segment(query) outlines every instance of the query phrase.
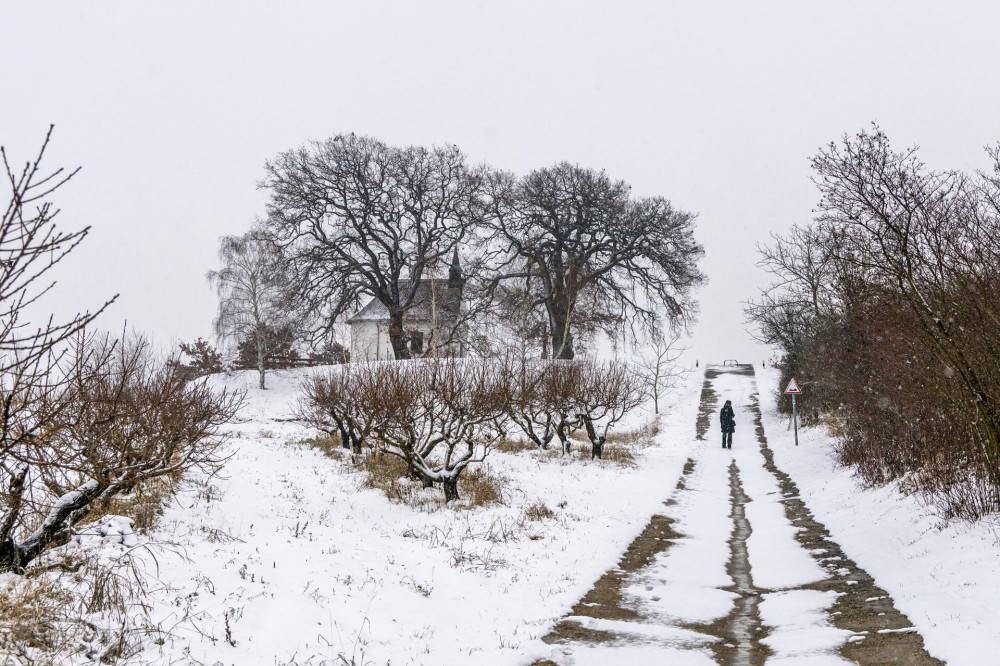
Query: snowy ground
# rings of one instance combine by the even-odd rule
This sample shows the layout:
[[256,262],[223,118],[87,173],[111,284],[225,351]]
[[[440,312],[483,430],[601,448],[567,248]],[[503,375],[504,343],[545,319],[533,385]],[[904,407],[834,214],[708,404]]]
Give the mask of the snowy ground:
[[[767,469],[753,430],[752,395],[757,390],[752,376],[723,373],[711,382],[720,402],[732,399],[738,426],[732,450],[722,449],[715,418],[704,442],[698,442],[692,450],[693,469],[683,485],[672,492],[670,505],[660,510],[680,536],[650,564],[631,576],[625,603],[637,611],[638,621],[622,622],[583,617],[571,618],[589,630],[605,631],[616,638],[601,644],[578,642],[556,646],[548,657],[558,665],[585,666],[623,657],[635,664],[717,664],[712,643],[732,640],[734,650],[726,656],[750,665],[757,622],[770,633],[764,640],[771,654],[768,664],[838,665],[852,663],[840,657],[836,651],[851,637],[851,632],[833,627],[826,612],[836,599],[835,593],[797,588],[825,579],[828,574],[795,537],[796,528],[788,520],[777,480]],[[741,555],[733,556],[732,475],[738,477],[742,493],[749,499],[744,506],[746,521],[752,529],[739,547]],[[749,564],[742,574],[727,569],[733,557],[743,557]],[[754,600],[741,614],[740,596]],[[641,645],[629,645],[637,636]]]
[[[257,391],[249,373],[225,380],[248,388],[248,400],[222,476],[189,486],[169,505],[152,541],[166,544],[158,556],[158,586],[149,597],[153,618],[174,635],[162,645],[149,645],[140,661],[152,664],[363,664],[528,664],[547,657],[561,664],[635,663],[711,664],[717,639],[689,628],[721,621],[732,613],[737,594],[726,589],[732,532],[730,462],[736,461],[752,532],[744,545],[756,588],[767,588],[755,611],[770,633],[765,640],[772,653],[768,664],[843,664],[836,650],[852,637],[828,621],[832,594],[800,588],[828,575],[795,540],[795,529],[785,517],[777,484],[750,438],[752,381],[724,374],[715,381],[718,392],[736,404],[738,428],[732,452],[718,447],[716,418],[705,442],[694,437],[702,375],[691,375],[672,397],[654,447],[643,450],[635,470],[586,461],[552,459],[529,452],[491,455],[492,471],[510,478],[506,506],[473,509],[429,506],[422,509],[391,502],[376,490],[359,489],[358,478],[342,464],[298,442],[315,433],[287,420],[302,372],[273,374],[268,391]],[[770,389],[777,375],[758,369],[764,427],[778,467],[792,476],[809,508],[848,555],[875,577],[919,630],[930,654],[952,664],[987,665],[1000,653],[1000,633],[991,625],[1000,610],[1000,568],[996,533],[991,525],[944,524],[914,498],[901,496],[893,489],[864,489],[829,460],[829,438],[819,429],[800,430],[800,447],[794,447],[787,421],[776,414]],[[676,500],[667,511],[685,537],[645,568],[626,590],[629,602],[645,609],[644,622],[627,623],[583,618],[593,629],[632,635],[630,642],[592,647],[549,645],[540,641],[618,558],[669,498]],[[524,508],[540,500],[557,515],[541,522],[525,519]],[[682,492],[674,488],[688,458],[699,459]]]
[[[672,489],[692,444],[701,377],[693,376],[675,393],[655,446],[644,450],[636,470],[585,461],[542,460],[532,452],[492,455],[489,462],[494,472],[510,478],[507,507],[421,510],[390,502],[376,490],[359,490],[357,476],[346,472],[342,464],[296,442],[314,433],[298,425],[274,419],[288,418],[301,373],[289,372],[273,375],[267,392],[251,388],[252,375],[235,379],[247,385],[249,402],[222,477],[184,493],[168,508],[155,539],[179,545],[185,556],[161,555],[162,590],[154,596],[154,617],[164,626],[174,626],[175,639],[148,649],[142,657],[151,663],[258,664],[335,664],[343,657],[367,664],[519,664],[550,649],[538,640],[617,558]],[[539,500],[556,513],[554,520],[526,521],[522,510]]]
[[971,525],[961,522],[945,523],[916,497],[901,495],[895,487],[863,489],[848,470],[836,468],[830,457],[830,438],[821,428],[799,429],[799,447],[795,447],[788,419],[777,414],[771,387],[777,386],[777,370],[758,370],[765,429],[778,466],[795,479],[806,503],[851,558],[864,568],[894,597],[897,606],[916,625],[930,654],[950,664],[975,666],[1000,662],[1000,632],[995,625],[1000,613],[1000,545],[996,520]]

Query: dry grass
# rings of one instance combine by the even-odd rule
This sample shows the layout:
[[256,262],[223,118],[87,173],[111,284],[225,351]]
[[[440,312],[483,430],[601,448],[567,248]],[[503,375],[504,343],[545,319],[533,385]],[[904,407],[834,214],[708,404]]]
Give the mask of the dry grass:
[[623,467],[633,468],[639,466],[636,458],[631,449],[624,445],[616,444],[606,444],[604,448],[602,460],[608,463],[611,463]]
[[93,556],[70,555],[53,552],[29,569],[26,575],[6,577],[0,585],[0,652],[5,658],[3,664],[13,666],[53,666],[70,662],[116,663],[137,654],[142,641],[159,632],[151,623],[145,613],[146,580],[135,560],[127,554],[106,561]]
[[326,456],[336,460],[342,460],[351,457],[351,451],[343,447],[341,439],[339,435],[325,434],[325,433],[313,438],[309,438],[301,441],[300,443],[320,452]]
[[415,490],[414,486],[420,487],[419,483],[412,482],[408,477],[408,470],[406,462],[397,456],[375,451],[357,457],[357,467],[362,473],[362,486],[380,490],[390,499],[410,504],[414,500]]
[[526,519],[533,521],[540,521],[555,518],[556,514],[543,502],[539,500],[526,507],[523,512]]
[[656,436],[659,432],[659,422],[655,420],[641,427],[635,429],[622,432],[611,431],[607,438],[607,444],[619,444],[639,448],[647,448],[655,444],[655,440]]
[[128,493],[122,493],[113,497],[90,514],[87,520],[94,521],[108,515],[114,515],[125,516],[133,519],[135,530],[142,533],[147,533],[155,527],[163,513],[163,508],[168,496],[179,481],[179,478],[161,477],[148,480],[138,485]]
[[504,504],[503,490],[509,481],[506,477],[495,476],[488,467],[478,466],[466,470],[459,480],[459,495],[468,502],[469,506],[476,507]]
[[525,439],[512,439],[502,438],[492,446],[493,450],[505,453],[515,454],[520,452],[538,450],[537,445]]
[[[358,458],[356,469],[361,471],[362,486],[382,491],[388,499],[412,506],[422,506],[444,504],[443,493],[439,487],[426,491],[419,480],[409,478],[407,464],[398,456],[382,453],[368,453]],[[489,466],[475,465],[466,469],[459,478],[460,507],[469,508],[505,504],[504,489],[509,482],[507,478],[493,474]]]

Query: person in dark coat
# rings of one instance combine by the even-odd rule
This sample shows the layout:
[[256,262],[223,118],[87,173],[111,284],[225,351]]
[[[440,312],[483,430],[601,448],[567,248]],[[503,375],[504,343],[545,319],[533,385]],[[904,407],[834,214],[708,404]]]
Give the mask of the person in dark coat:
[[732,435],[735,430],[735,424],[734,411],[730,400],[727,400],[720,413],[720,417],[722,433],[722,444],[723,448],[732,449]]

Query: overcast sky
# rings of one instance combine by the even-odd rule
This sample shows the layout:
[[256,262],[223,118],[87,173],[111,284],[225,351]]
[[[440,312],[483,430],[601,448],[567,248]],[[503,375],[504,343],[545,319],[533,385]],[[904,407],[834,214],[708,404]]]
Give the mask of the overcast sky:
[[93,225],[92,234],[61,270],[59,290],[47,301],[58,311],[92,308],[114,293],[122,294],[101,324],[112,329],[125,320],[163,344],[210,335],[216,300],[205,279],[222,235],[240,233],[262,212],[266,195],[256,189],[264,161],[280,151],[342,132],[365,133],[396,145],[456,143],[473,159],[522,173],[563,160],[600,168],[631,183],[637,195],[663,195],[681,209],[699,212],[697,236],[708,251],[702,266],[711,281],[700,293],[702,315],[691,342],[702,360],[761,360],[764,355],[744,331],[741,302],[753,296],[765,279],[756,267],[756,244],[809,218],[818,196],[809,180],[808,158],[822,145],[877,121],[898,147],[917,144],[933,168],[986,168],[984,146],[1000,139],[1000,2],[976,2],[391,2],[51,2],[3,0],[0,27],[0,142],[17,162],[33,156],[50,122],[57,126],[48,165],[84,166],[58,199],[65,228]]

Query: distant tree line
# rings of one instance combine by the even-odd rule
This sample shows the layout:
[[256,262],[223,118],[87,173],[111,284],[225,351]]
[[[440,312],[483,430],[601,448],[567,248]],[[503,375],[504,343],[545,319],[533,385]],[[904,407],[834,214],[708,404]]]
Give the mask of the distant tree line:
[[424,354],[432,356],[461,337],[467,349],[481,356],[497,355],[502,344],[515,343],[532,349],[537,357],[571,360],[578,354],[580,338],[598,331],[638,337],[667,327],[682,328],[693,318],[692,291],[705,280],[697,265],[704,252],[693,236],[695,215],[675,208],[663,197],[634,197],[626,182],[613,179],[604,172],[563,162],[519,177],[486,165],[472,165],[457,147],[394,147],[369,137],[345,134],[282,153],[266,163],[266,175],[260,186],[268,192],[267,215],[243,236],[223,238],[220,253],[222,268],[209,274],[221,300],[215,331],[223,339],[245,342],[252,337],[262,386],[270,347],[276,342],[265,331],[289,331],[300,348],[329,350],[345,317],[373,298],[388,312],[388,336],[396,360],[413,356],[403,321],[419,304],[419,283],[444,269],[455,251],[461,252],[465,275],[463,306],[452,330],[431,341]]
[[825,147],[812,159],[813,179],[821,194],[815,220],[762,248],[762,264],[777,280],[746,308],[763,341],[779,346],[783,354],[783,384],[793,375],[805,389],[800,404],[809,418],[824,416],[836,425],[839,458],[873,484],[901,480],[936,501],[946,514],[976,519],[1000,508],[1000,273],[1000,147],[987,150],[993,164],[992,172],[935,171],[919,160],[917,148],[896,151],[878,127]]

